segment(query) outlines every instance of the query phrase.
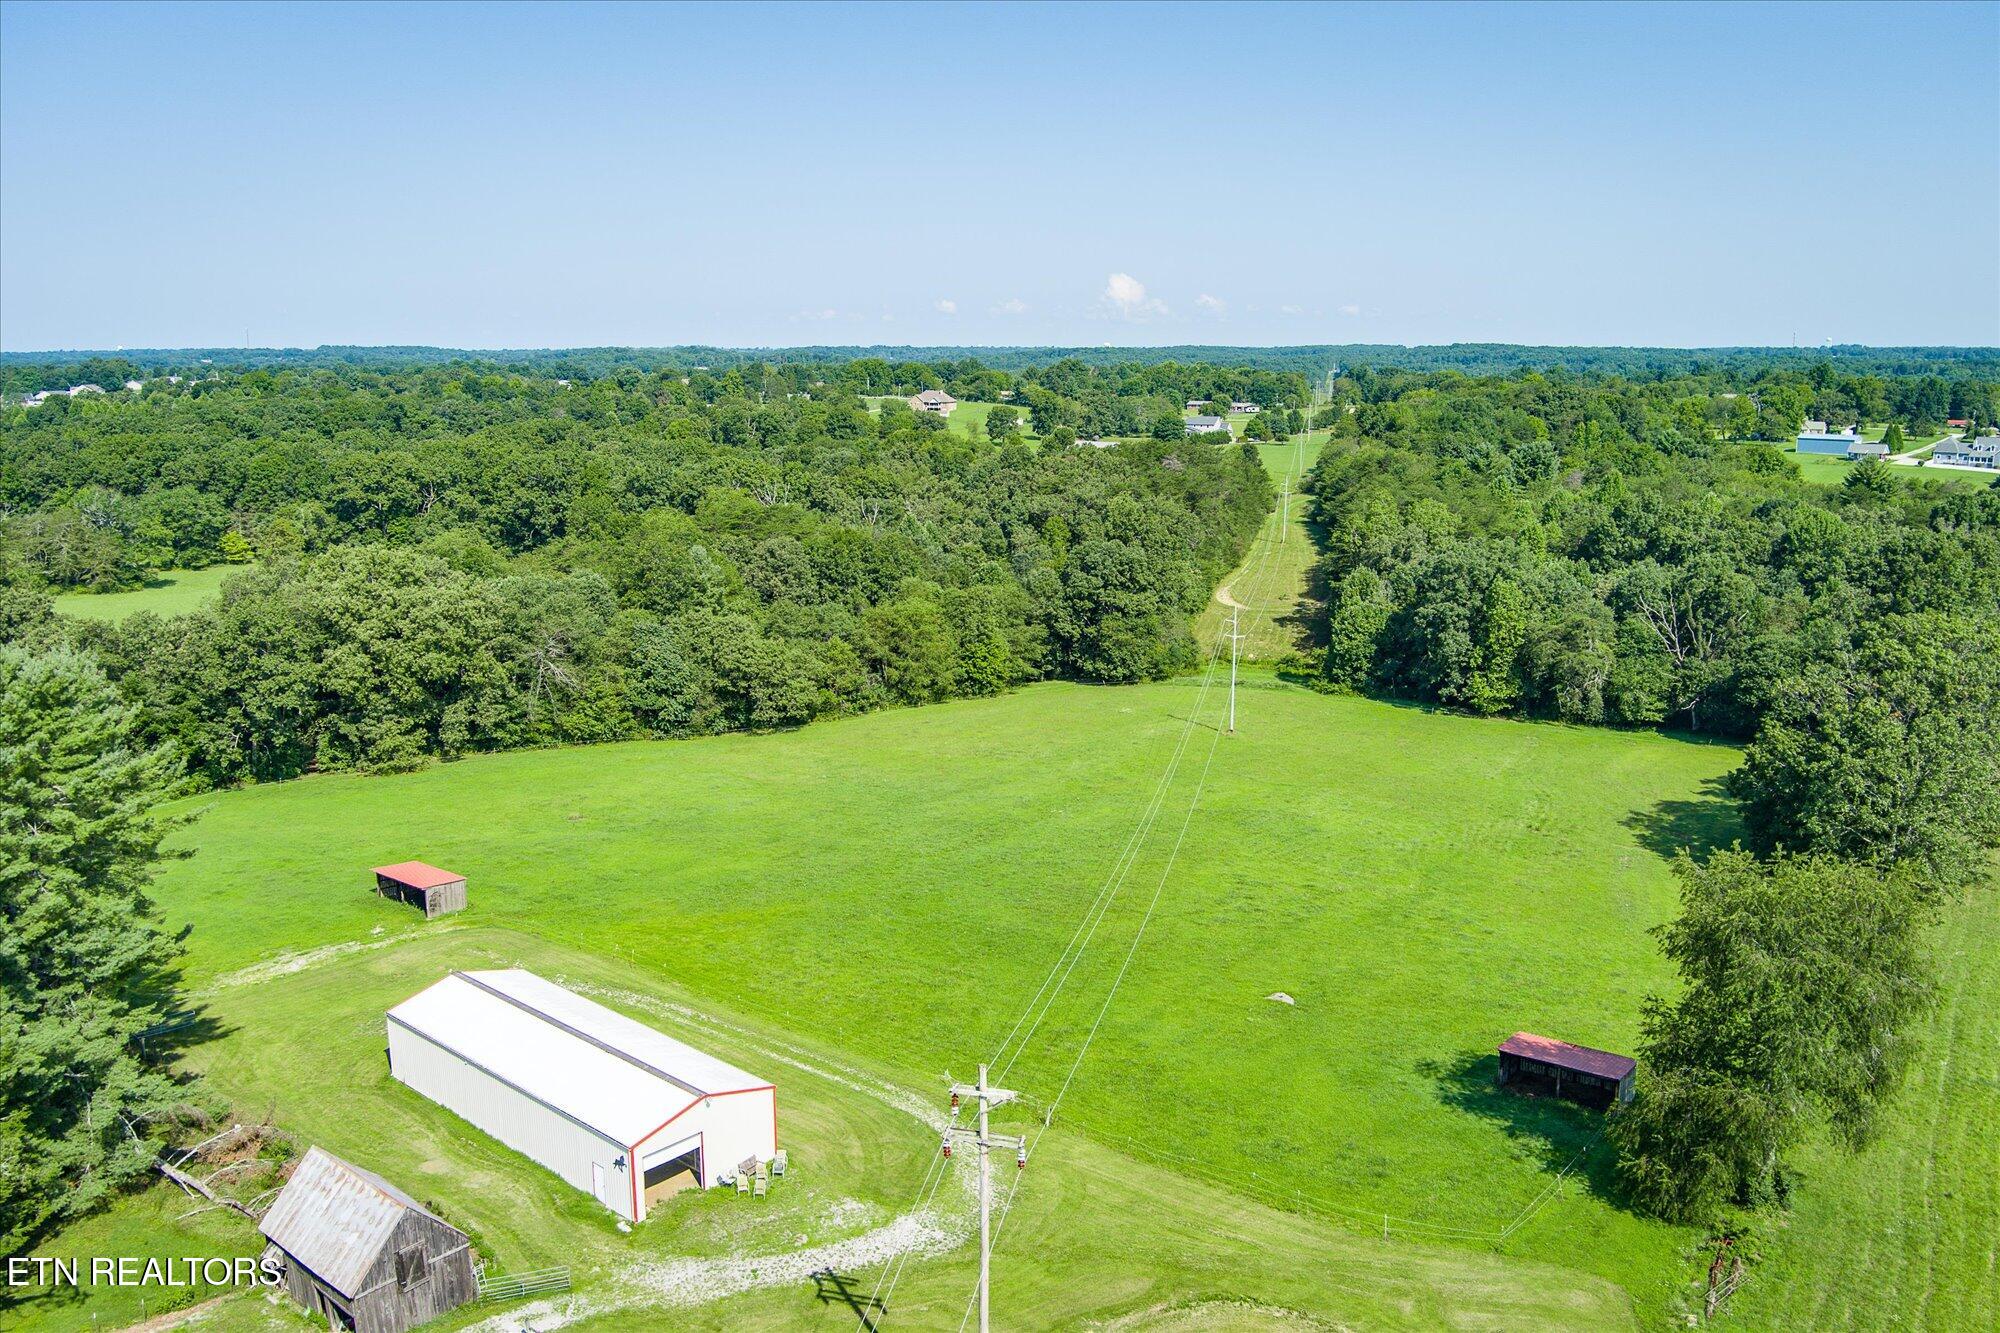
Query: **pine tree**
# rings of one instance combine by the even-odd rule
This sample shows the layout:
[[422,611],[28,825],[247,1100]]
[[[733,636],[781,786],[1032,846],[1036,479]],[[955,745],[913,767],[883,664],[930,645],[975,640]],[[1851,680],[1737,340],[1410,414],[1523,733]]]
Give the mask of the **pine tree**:
[[90,1210],[111,1192],[148,1172],[155,1157],[162,1117],[189,1100],[193,1086],[136,1047],[132,1038],[172,1010],[180,940],[160,924],[148,892],[162,837],[178,821],[157,813],[176,783],[179,761],[166,747],[146,749],[138,736],[135,715],[90,657],[66,646],[36,653],[17,646],[0,648],[0,1251],[17,1252],[50,1225]]

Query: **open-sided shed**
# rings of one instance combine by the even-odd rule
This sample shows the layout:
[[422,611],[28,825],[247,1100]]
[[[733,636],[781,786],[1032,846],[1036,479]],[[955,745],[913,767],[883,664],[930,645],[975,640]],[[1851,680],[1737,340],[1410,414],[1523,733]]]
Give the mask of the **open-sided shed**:
[[642,1221],[651,1205],[683,1188],[714,1185],[746,1159],[769,1160],[776,1153],[776,1104],[773,1084],[530,972],[508,969],[453,973],[388,1012],[388,1040],[392,1076],[564,1178],[630,1221]]
[[1525,1032],[1517,1032],[1499,1045],[1498,1084],[1526,1090],[1545,1090],[1556,1096],[1599,1107],[1632,1100],[1636,1063],[1633,1058]]
[[381,1178],[313,1146],[259,1223],[260,1231],[281,1254],[286,1292],[308,1312],[323,1316],[331,1329],[371,1333],[401,1333],[474,1299],[478,1288],[468,1238]]
[[417,860],[373,868],[378,894],[420,907],[428,918],[463,909],[467,903],[466,880],[464,876]]

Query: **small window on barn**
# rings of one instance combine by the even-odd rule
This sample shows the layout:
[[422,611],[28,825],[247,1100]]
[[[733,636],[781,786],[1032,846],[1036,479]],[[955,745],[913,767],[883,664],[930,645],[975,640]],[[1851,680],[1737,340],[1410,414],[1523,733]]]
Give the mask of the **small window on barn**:
[[421,1245],[413,1245],[398,1251],[396,1258],[396,1274],[399,1288],[407,1288],[428,1279],[428,1271],[425,1253]]

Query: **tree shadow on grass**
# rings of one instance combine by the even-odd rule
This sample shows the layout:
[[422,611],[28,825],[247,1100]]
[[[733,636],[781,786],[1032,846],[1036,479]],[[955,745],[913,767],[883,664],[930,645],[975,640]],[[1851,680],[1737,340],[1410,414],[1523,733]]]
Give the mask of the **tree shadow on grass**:
[[1742,839],[1744,831],[1736,806],[1727,793],[1722,778],[1707,779],[1694,799],[1663,800],[1649,809],[1631,813],[1621,822],[1635,833],[1638,843],[1665,859],[1673,860],[1684,850],[1698,862]]
[[1612,1150],[1598,1135],[1605,1126],[1607,1113],[1549,1096],[1539,1096],[1503,1088],[1494,1082],[1499,1063],[1496,1052],[1466,1051],[1447,1059],[1419,1061],[1417,1071],[1433,1081],[1436,1096],[1442,1103],[1497,1125],[1508,1138],[1530,1150],[1543,1170],[1552,1175],[1562,1171],[1588,1149],[1569,1178],[1581,1181],[1590,1194],[1624,1207]]

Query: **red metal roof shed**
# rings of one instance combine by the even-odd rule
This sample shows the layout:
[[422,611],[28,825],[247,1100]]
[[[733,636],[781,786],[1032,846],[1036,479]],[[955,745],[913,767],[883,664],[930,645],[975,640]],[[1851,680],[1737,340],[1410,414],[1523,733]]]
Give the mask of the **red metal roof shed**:
[[377,893],[422,908],[427,918],[464,909],[467,901],[465,876],[417,860],[374,868]]
[[1637,1062],[1629,1057],[1525,1032],[1517,1032],[1498,1046],[1499,1052],[1607,1079],[1621,1080],[1635,1071]]
[[465,876],[418,861],[408,861],[374,868],[373,873],[415,889],[431,889],[445,884],[464,880]]

